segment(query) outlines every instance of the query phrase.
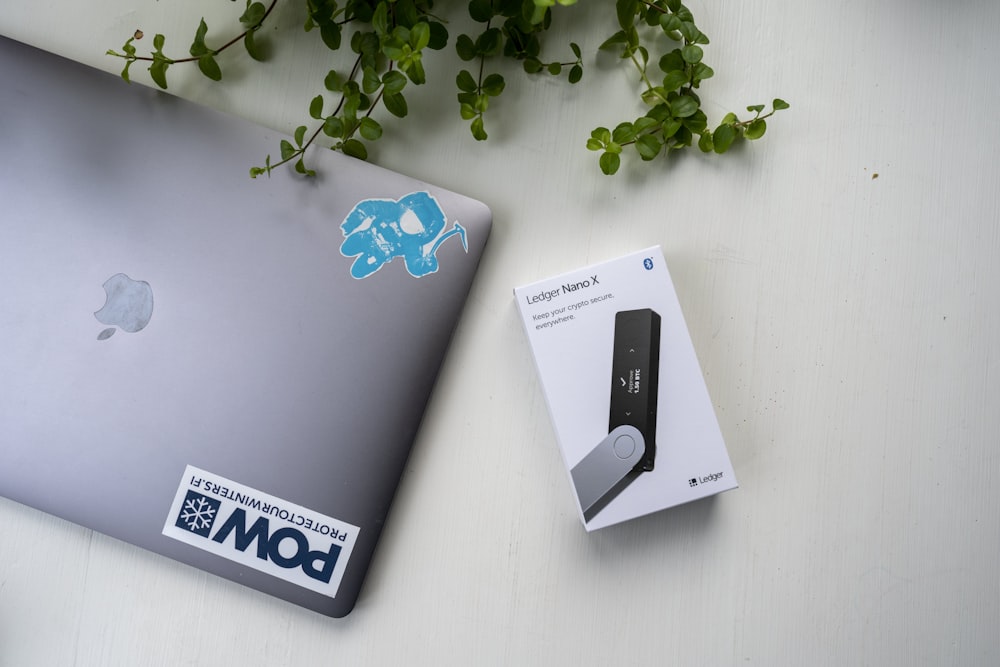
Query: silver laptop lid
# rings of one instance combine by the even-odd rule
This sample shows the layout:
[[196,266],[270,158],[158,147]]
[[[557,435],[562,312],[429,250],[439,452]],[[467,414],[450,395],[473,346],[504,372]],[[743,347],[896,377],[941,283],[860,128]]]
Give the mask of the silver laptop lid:
[[248,170],[282,138],[270,131],[0,37],[0,198],[0,379],[0,491],[2,495],[326,614],[341,616],[351,611],[490,228],[489,209],[475,201],[325,150],[310,155],[319,175],[310,181],[281,168],[263,182],[249,179]]

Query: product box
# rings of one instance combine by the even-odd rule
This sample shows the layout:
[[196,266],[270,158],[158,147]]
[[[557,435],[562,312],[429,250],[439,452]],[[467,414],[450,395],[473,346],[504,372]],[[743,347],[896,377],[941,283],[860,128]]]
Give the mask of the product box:
[[737,482],[661,249],[655,247],[515,289],[515,296],[533,354],[563,458],[584,527],[590,531],[737,487]]

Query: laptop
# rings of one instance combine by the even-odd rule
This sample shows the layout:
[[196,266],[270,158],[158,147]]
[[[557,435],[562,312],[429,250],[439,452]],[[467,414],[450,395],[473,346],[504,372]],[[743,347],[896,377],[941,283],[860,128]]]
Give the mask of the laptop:
[[491,213],[477,201],[327,150],[315,149],[306,158],[318,176],[308,180],[285,167],[252,181],[248,169],[276,150],[281,134],[0,37],[0,341],[0,495],[327,615],[344,617],[354,606],[490,229]]

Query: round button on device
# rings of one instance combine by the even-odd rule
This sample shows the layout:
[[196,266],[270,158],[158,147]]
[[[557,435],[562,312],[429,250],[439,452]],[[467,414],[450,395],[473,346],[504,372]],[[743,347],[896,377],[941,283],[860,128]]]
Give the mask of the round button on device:
[[622,435],[615,440],[613,447],[616,456],[621,459],[628,459],[634,454],[636,447],[635,439],[628,435]]

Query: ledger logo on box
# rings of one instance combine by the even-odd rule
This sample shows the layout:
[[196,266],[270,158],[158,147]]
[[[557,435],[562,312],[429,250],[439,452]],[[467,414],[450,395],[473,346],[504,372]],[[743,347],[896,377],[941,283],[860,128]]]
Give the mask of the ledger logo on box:
[[162,532],[165,536],[330,597],[335,597],[360,530],[355,526],[189,465],[181,481]]

